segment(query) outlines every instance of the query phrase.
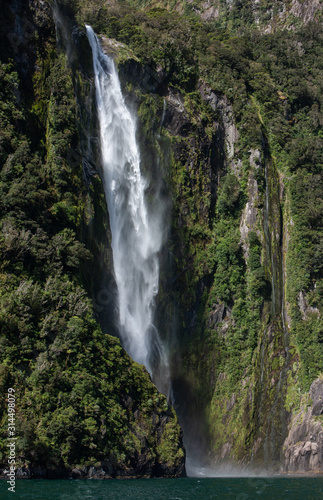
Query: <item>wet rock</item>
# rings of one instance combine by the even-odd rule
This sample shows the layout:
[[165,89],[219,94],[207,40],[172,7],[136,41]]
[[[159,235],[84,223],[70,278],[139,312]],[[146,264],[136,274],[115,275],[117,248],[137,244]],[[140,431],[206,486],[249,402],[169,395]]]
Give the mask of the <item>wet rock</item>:
[[30,470],[26,467],[18,467],[16,470],[16,478],[22,479],[26,479],[31,477]]
[[73,479],[81,479],[83,477],[82,473],[79,469],[75,468],[73,468],[71,472],[71,475]]
[[222,460],[229,457],[232,448],[232,444],[228,442],[222,446],[221,453],[221,458]]

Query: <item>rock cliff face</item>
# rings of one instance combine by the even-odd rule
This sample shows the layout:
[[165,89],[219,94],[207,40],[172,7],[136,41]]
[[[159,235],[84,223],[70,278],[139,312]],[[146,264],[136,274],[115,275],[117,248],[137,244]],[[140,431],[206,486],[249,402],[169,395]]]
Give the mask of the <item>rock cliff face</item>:
[[[199,16],[204,22],[221,21],[226,22],[231,21],[235,27],[243,31],[247,25],[253,25],[259,29],[263,33],[272,33],[281,29],[295,29],[302,23],[306,24],[316,20],[317,21],[321,19],[322,11],[322,5],[320,0],[307,0],[303,1],[297,0],[279,0],[274,2],[258,0],[250,0],[243,2],[236,0],[209,0],[200,2],[193,0],[186,2],[178,0],[171,7],[182,14],[192,12]],[[161,1],[150,0],[148,3],[151,8],[156,5],[161,6]],[[165,8],[169,8],[169,2],[164,2]],[[144,3],[137,0],[137,4],[140,6]]]
[[[162,162],[169,161],[162,168],[173,203],[173,218],[164,278],[162,282],[163,297],[159,304],[161,330],[171,346],[174,401],[183,426],[189,451],[201,460],[208,452],[214,463],[233,462],[278,468],[290,418],[285,400],[298,382],[296,374],[299,367],[299,352],[290,341],[291,322],[286,299],[286,256],[291,227],[285,223],[289,200],[284,189],[284,181],[271,154],[267,134],[262,123],[260,146],[249,148],[243,159],[240,151],[242,130],[238,131],[232,106],[227,97],[213,89],[201,79],[198,84],[198,95],[194,98],[167,85],[165,75],[130,59],[119,66],[124,84],[131,82],[130,98],[136,100],[140,115],[149,96],[160,102],[158,120],[151,120],[153,130],[155,121],[162,124],[163,150]],[[250,301],[249,306],[255,313],[245,329],[255,328],[254,353],[249,365],[245,365],[241,378],[232,385],[228,347],[233,341],[237,346],[229,348],[239,356],[249,347],[236,332],[242,327],[236,311],[235,299],[214,292],[218,280],[230,279],[214,272],[214,260],[217,250],[212,233],[226,240],[231,225],[237,224],[237,234],[230,243],[236,242],[237,259],[247,276],[246,294]],[[233,206],[238,197],[237,183],[245,184],[245,197],[236,220],[228,220],[224,234],[217,233],[222,189],[226,182],[230,182],[230,189],[224,192],[226,211],[231,197]],[[311,313],[316,313],[304,301],[298,306]],[[255,312],[261,302],[260,315]],[[232,259],[229,250],[225,259]],[[224,267],[222,274],[231,272]],[[203,112],[203,126],[200,118]]]
[[312,383],[309,393],[310,398],[307,402],[293,418],[289,428],[289,432],[284,444],[284,457],[282,470],[285,472],[323,472],[323,428],[322,424],[323,408],[323,381],[321,377]]

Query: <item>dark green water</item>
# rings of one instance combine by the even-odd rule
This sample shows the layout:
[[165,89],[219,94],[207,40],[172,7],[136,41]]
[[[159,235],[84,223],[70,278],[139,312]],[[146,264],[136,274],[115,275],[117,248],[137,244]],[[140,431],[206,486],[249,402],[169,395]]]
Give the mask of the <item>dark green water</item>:
[[16,493],[8,492],[6,481],[0,481],[0,500],[10,499],[38,500],[63,500],[74,499],[85,500],[89,499],[102,500],[108,499],[115,500],[204,500],[219,499],[250,500],[254,499],[273,500],[285,499],[290,500],[323,500],[323,477],[268,477],[264,478],[216,478],[158,479],[124,480],[107,480],[103,481],[97,480],[20,480],[16,481]]

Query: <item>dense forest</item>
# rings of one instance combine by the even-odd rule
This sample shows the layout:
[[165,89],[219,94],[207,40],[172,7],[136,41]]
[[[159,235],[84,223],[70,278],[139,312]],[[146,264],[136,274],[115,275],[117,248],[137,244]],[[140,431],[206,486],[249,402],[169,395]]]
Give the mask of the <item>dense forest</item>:
[[[1,2],[0,133],[0,224],[1,432],[0,462],[5,466],[7,429],[6,394],[9,387],[16,388],[19,467],[34,477],[87,476],[92,467],[96,476],[179,476],[185,474],[182,429],[187,453],[199,463],[248,465],[287,471],[323,471],[323,327],[322,323],[323,209],[323,43],[322,10],[320,1],[198,1],[81,0],[49,2],[33,1]],[[169,354],[172,391],[168,401],[156,388],[145,368],[130,359],[119,343],[115,321],[116,287],[113,274],[110,230],[102,181],[91,53],[83,23],[90,24],[117,65],[125,99],[135,111],[142,169],[150,183],[146,195],[152,204],[157,188],[164,194],[167,238],[160,254],[161,270],[155,322]]]

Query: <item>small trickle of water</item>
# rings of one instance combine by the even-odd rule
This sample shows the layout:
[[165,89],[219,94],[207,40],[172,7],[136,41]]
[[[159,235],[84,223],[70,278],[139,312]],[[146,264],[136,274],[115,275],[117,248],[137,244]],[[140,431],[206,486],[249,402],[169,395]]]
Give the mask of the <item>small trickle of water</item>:
[[276,300],[275,277],[275,271],[274,258],[272,249],[270,233],[269,226],[269,193],[268,170],[267,163],[265,166],[266,194],[264,217],[265,233],[267,241],[267,250],[271,258],[271,273],[272,295],[272,314],[275,314],[276,310]]
[[[156,384],[165,392],[165,387],[168,383],[169,374],[167,358],[157,330],[153,323],[154,299],[158,292],[159,280],[159,266],[158,253],[162,244],[162,224],[161,215],[153,216],[148,212],[145,201],[146,182],[140,172],[140,154],[137,146],[135,121],[124,101],[116,69],[112,59],[103,53],[97,38],[91,27],[86,25],[87,34],[92,50],[98,113],[100,128],[100,137],[105,193],[107,201],[111,229],[114,270],[118,291],[119,323],[120,335],[124,346],[133,359],[144,365],[152,375]],[[158,371],[163,376],[158,376]]]

